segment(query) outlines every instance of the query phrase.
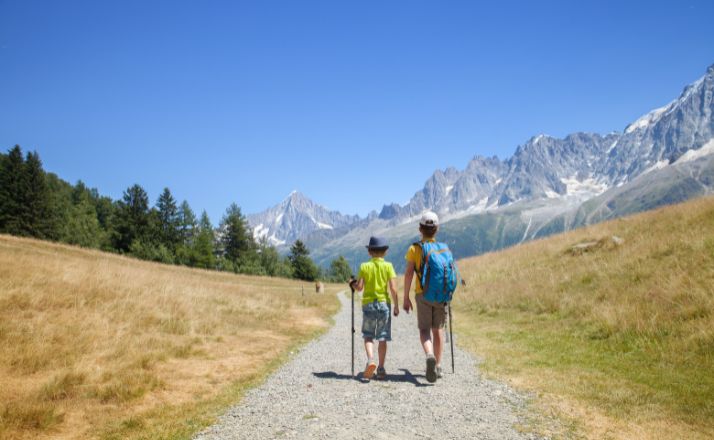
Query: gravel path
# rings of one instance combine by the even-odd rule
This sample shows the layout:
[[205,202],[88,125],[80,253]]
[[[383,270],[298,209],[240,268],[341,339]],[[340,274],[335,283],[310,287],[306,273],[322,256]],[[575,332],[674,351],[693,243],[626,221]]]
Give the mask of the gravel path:
[[[392,322],[392,340],[387,354],[386,367],[388,375],[386,380],[367,382],[351,377],[350,354],[350,300],[340,293],[342,308],[335,317],[335,326],[326,334],[307,345],[261,386],[247,393],[244,399],[220,418],[218,422],[198,435],[196,439],[407,439],[429,438],[448,439],[537,439],[533,434],[523,434],[514,428],[522,421],[515,413],[524,406],[523,399],[505,385],[482,378],[478,372],[473,357],[455,347],[456,374],[451,374],[450,358],[447,345],[444,358],[445,376],[434,384],[429,384],[424,377],[425,359],[419,341],[415,314],[402,314]],[[361,312],[357,301],[355,309],[355,369],[360,372],[366,362],[361,339]]]

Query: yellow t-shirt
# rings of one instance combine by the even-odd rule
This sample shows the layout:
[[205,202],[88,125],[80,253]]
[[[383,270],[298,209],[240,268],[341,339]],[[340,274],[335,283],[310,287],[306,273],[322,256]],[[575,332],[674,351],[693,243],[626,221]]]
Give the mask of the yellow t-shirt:
[[[418,274],[421,268],[422,260],[422,250],[421,246],[415,245],[411,245],[408,250],[405,256],[405,261],[414,263],[415,269],[415,277],[416,281],[415,290],[415,294],[423,294],[423,288],[421,284],[421,280]],[[435,239],[421,240],[422,243],[431,242],[435,242]]]
[[388,284],[390,279],[396,278],[396,274],[392,264],[386,261],[382,258],[371,258],[371,260],[361,264],[358,278],[364,279],[364,290],[362,304],[367,304],[376,300],[380,302],[384,302],[391,303],[390,295],[388,293]]

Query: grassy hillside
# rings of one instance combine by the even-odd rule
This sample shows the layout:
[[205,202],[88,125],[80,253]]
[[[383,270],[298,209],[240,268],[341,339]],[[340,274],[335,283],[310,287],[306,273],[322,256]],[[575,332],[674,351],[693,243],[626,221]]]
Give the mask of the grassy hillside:
[[536,392],[541,409],[572,421],[572,431],[593,438],[714,438],[714,198],[709,197],[609,222],[462,261],[460,267],[469,285],[455,298],[455,324],[462,338],[458,342],[485,357],[485,370],[522,388]]
[[154,264],[83,249],[0,235],[0,426],[0,438],[183,438],[210,422],[219,411],[240,398],[244,389],[260,380],[281,361],[292,348],[329,326],[329,316],[337,310],[336,286],[328,286],[328,294],[316,295],[308,282],[303,296],[301,283],[286,280],[241,276]]

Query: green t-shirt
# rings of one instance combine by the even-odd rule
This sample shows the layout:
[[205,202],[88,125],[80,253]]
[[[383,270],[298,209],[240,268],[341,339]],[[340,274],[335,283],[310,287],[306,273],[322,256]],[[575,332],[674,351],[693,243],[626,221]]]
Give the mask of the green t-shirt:
[[391,303],[390,295],[388,293],[388,284],[390,279],[396,278],[396,274],[391,263],[386,261],[382,258],[371,258],[371,260],[361,264],[358,278],[364,279],[364,288],[362,304],[366,304],[376,301]]

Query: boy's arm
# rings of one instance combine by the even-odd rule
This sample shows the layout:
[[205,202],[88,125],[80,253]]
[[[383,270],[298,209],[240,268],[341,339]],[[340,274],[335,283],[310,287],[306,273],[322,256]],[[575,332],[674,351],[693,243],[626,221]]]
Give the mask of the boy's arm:
[[357,292],[359,292],[363,291],[365,282],[364,280],[364,276],[363,265],[361,265],[359,271],[357,275],[357,279],[355,283],[354,288]]
[[395,278],[391,278],[389,281],[389,287],[392,299],[392,303],[394,304],[394,308],[393,313],[395,317],[398,316],[399,312],[399,301],[397,289],[396,284],[396,276]]
[[413,308],[410,298],[409,294],[411,287],[412,280],[414,273],[414,263],[408,260],[406,267],[404,278],[404,288],[403,292],[404,294],[403,307],[405,312],[409,313]]

